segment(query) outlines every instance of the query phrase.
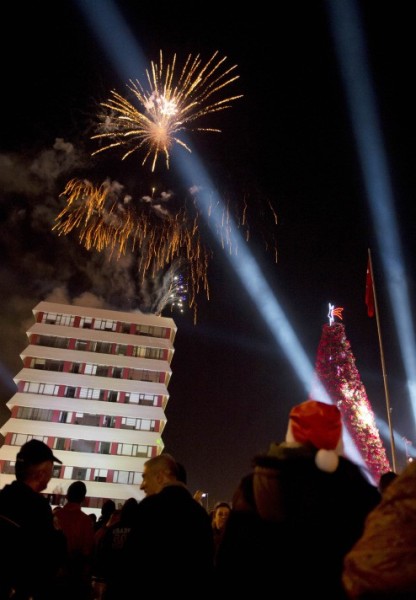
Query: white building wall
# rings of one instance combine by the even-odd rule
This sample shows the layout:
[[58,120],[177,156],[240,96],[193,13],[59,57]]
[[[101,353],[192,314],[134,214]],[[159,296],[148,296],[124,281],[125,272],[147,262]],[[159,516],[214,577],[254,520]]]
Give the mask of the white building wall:
[[[6,404],[10,410],[17,407],[111,417],[151,420],[161,424],[159,431],[105,427],[13,417],[6,421],[0,431],[3,436],[26,436],[47,439],[48,443],[56,446],[57,440],[66,440],[65,449],[74,441],[83,440],[96,445],[107,442],[113,447],[122,444],[140,447],[140,452],[147,451],[158,455],[164,448],[161,434],[166,423],[164,408],[169,398],[167,387],[172,372],[170,366],[174,351],[173,342],[177,331],[173,319],[151,315],[44,302],[40,302],[33,310],[35,317],[40,313],[46,313],[112,321],[120,323],[151,327],[169,334],[163,338],[84,327],[76,327],[37,322],[26,332],[31,342],[21,353],[22,361],[29,358],[105,366],[138,371],[152,371],[162,373],[165,383],[97,376],[24,367],[14,378],[16,385],[22,386],[27,382],[49,385],[92,389],[160,397],[163,406],[155,406],[52,395],[18,391]],[[109,471],[125,472],[139,481],[135,485],[85,479],[89,498],[104,500],[108,497],[120,502],[130,497],[142,498],[139,486],[143,465],[149,456],[126,456],[119,454],[105,454],[64,450],[53,446],[54,454],[63,462],[60,478],[52,478],[45,493],[65,493],[73,479],[66,476],[74,469],[101,470],[101,474]],[[166,359],[136,358],[131,356],[50,347],[33,343],[37,335],[106,343],[145,347],[164,351]],[[14,480],[14,474],[1,472],[2,461],[13,463],[20,446],[13,445],[9,442],[0,446],[0,486]]]

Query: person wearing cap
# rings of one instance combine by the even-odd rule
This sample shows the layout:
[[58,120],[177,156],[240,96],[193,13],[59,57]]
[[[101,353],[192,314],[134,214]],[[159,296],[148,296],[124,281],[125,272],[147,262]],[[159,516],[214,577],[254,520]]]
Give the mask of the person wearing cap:
[[340,411],[336,406],[310,399],[293,407],[290,412],[285,441],[279,444],[272,442],[267,453],[254,457],[254,470],[242,479],[232,499],[232,509],[217,555],[216,578],[222,588],[233,590],[234,594],[251,592],[259,595],[268,595],[272,584],[281,594],[296,598],[316,597],[322,600],[344,600],[346,596],[342,583],[342,564],[344,556],[361,534],[366,516],[381,501],[379,492],[362,473],[359,467],[342,455],[342,424]]
[[[64,558],[63,534],[55,528],[51,506],[41,492],[45,490],[52,476],[54,463],[62,464],[60,460],[54,456],[52,450],[40,440],[32,439],[24,444],[16,455],[15,470],[15,480],[0,490],[0,515],[14,523],[20,542],[15,559],[19,565],[16,581],[9,583],[15,591],[15,597],[19,599],[48,600],[54,597],[55,578]],[[0,572],[0,578],[7,574]],[[3,552],[8,552],[5,546]]]

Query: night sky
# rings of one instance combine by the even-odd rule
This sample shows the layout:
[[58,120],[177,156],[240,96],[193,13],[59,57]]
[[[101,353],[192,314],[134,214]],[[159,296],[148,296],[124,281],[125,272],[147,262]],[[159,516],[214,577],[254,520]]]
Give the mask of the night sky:
[[[282,3],[272,10],[261,4],[224,15],[224,4],[214,2],[196,10],[194,3],[173,3],[170,7],[120,0],[115,2],[148,62],[159,60],[159,49],[168,57],[200,54],[204,62],[217,50],[230,66],[236,64],[239,78],[228,91],[243,95],[228,110],[205,117],[204,126],[221,128],[221,133],[188,132],[192,151],[202,160],[220,194],[247,203],[251,236],[248,244],[313,365],[323,326],[327,321],[328,303],[343,307],[343,323],[374,413],[387,420],[376,321],[368,317],[364,300],[368,247],[372,253],[393,422],[397,434],[416,444],[416,437],[397,337],[363,177],[325,1]],[[112,63],[75,1],[25,3],[15,0],[3,21],[9,35],[2,38],[3,117],[0,134],[0,262],[1,400],[5,403],[14,392],[13,376],[21,367],[19,354],[26,345],[25,331],[33,322],[31,309],[43,298],[71,302],[83,294],[87,303],[99,296],[114,308],[126,309],[128,292],[135,288],[129,257],[115,263],[100,253],[83,249],[74,235],[60,237],[50,229],[63,203],[60,193],[73,175],[100,182],[108,177],[121,183],[134,198],[149,194],[151,188],[170,189],[180,198],[182,191],[174,172],[161,161],[153,175],[137,153],[122,162],[115,152],[90,157],[96,147],[91,139],[99,103],[114,89],[124,95],[127,81]],[[196,324],[191,310],[182,315],[166,309],[163,314],[174,318],[178,328],[163,438],[166,447],[187,469],[190,490],[206,490],[211,502],[229,500],[241,477],[250,470],[253,456],[284,437],[290,407],[306,399],[307,393],[285,355],[235,273],[226,255],[206,229],[206,243],[213,251],[208,273],[210,297],[200,292]],[[404,257],[411,302],[415,299],[415,267],[413,210],[416,181],[414,63],[416,51],[411,4],[369,0],[359,5]],[[123,50],[123,40],[110,26],[107,40]],[[97,8],[99,20],[108,1],[83,1]],[[397,447],[399,468],[406,461],[403,451]],[[277,226],[273,221],[270,205],[278,216]],[[389,439],[383,438],[390,458]],[[177,147],[176,157],[187,151]]]

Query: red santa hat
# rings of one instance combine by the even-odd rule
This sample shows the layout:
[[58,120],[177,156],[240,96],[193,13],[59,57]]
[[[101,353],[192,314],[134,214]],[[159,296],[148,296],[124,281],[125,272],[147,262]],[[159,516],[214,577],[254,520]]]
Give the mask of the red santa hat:
[[315,461],[319,469],[329,472],[334,472],[338,466],[338,457],[342,452],[342,425],[341,414],[338,408],[332,404],[327,404],[316,400],[308,399],[308,400],[293,407],[289,415],[289,423],[286,438],[286,442],[296,442],[300,444],[310,444],[318,450]]

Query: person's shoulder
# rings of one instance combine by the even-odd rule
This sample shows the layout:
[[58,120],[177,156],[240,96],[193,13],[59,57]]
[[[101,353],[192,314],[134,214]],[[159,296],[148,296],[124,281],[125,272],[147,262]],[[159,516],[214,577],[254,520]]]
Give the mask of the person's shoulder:
[[338,474],[350,488],[353,493],[358,493],[364,495],[369,499],[370,503],[377,504],[381,497],[379,490],[375,484],[371,483],[370,479],[366,476],[358,465],[347,458],[340,456],[339,461]]
[[162,497],[161,499],[160,492],[157,494],[152,494],[144,497],[138,504],[135,513],[136,520],[138,518],[142,519],[142,515],[158,510],[161,503]]
[[178,483],[174,483],[167,485],[157,494],[155,494],[156,498],[157,496],[161,499],[180,500],[191,500],[199,504],[193,497],[190,491],[184,484]]
[[21,483],[16,480],[15,480],[10,483],[5,485],[0,491],[0,496],[4,497],[12,493],[16,493],[20,491],[23,491],[27,486]]
[[[84,528],[91,531],[92,535],[95,533],[94,529],[94,525],[89,515],[83,511],[81,507],[79,507],[79,510],[73,510],[71,514],[71,518],[78,523]],[[63,507],[62,511],[58,511],[58,516],[63,511],[65,507]]]
[[47,502],[46,498],[43,498],[41,495],[34,491],[27,485],[19,481],[15,480],[3,488],[0,493],[0,498],[4,501],[8,502],[21,501],[29,502],[32,504],[37,502],[41,499]]
[[11,484],[7,484],[1,489],[0,490],[0,502],[5,500],[9,496]]

